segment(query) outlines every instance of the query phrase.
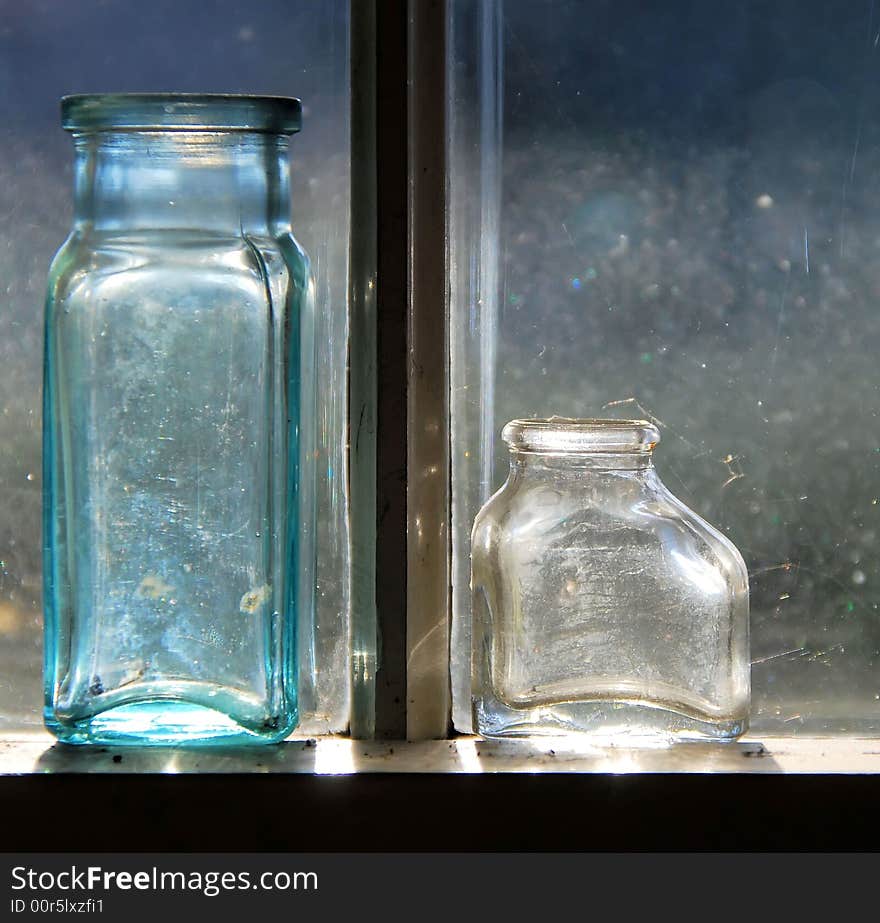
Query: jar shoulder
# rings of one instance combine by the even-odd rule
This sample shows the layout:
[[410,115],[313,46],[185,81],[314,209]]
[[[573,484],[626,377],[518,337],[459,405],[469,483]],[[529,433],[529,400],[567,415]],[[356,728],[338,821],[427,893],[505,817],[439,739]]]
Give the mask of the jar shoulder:
[[489,554],[493,546],[504,539],[504,534],[508,526],[510,517],[523,511],[523,501],[528,502],[527,497],[521,496],[522,491],[516,490],[516,486],[509,478],[485,503],[478,512],[475,518],[471,534],[471,551],[474,558]]
[[747,568],[741,554],[732,541],[671,493],[655,474],[645,483],[629,477],[610,477],[563,484],[510,478],[483,507],[476,518],[472,538],[472,551],[476,563],[496,557],[504,547],[527,549],[529,556],[553,555],[566,548],[578,547],[588,552],[591,547],[641,547],[644,551],[654,547],[660,556],[670,550],[709,561],[726,571],[735,584],[748,586]]
[[47,311],[63,306],[66,311],[85,308],[100,302],[136,302],[143,298],[184,307],[188,301],[205,301],[222,291],[226,298],[236,292],[246,304],[259,303],[268,300],[284,302],[307,289],[309,277],[309,259],[291,234],[273,236],[208,234],[196,232],[99,233],[77,230],[70,235],[57,252],[50,267],[47,297]]

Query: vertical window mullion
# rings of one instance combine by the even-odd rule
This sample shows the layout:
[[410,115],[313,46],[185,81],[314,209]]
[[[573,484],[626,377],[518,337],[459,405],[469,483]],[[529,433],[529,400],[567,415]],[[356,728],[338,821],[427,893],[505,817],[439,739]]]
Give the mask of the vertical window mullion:
[[406,736],[406,676],[407,434],[407,293],[408,269],[407,222],[407,133],[406,0],[383,0],[376,5],[375,53],[376,57],[376,159],[377,299],[376,322],[377,362],[376,541],[375,556],[379,654],[376,682],[375,736],[398,739]]
[[411,0],[409,7],[409,231],[410,253],[409,324],[407,498],[407,736],[411,739],[446,737],[450,719],[449,658],[449,493],[446,228],[446,0]]

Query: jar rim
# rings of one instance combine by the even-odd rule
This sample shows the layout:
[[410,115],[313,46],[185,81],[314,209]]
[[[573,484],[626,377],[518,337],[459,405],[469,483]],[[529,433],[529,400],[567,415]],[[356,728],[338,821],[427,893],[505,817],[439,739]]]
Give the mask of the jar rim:
[[63,129],[73,132],[84,132],[114,130],[132,130],[243,131],[293,135],[301,129],[301,101],[293,97],[223,94],[173,93],[108,93],[104,94],[80,94],[64,96],[61,100],[61,120]]
[[502,431],[502,437],[513,451],[544,454],[577,454],[650,453],[661,439],[658,427],[650,421],[638,419],[588,418],[571,418],[555,416],[547,418],[517,419],[507,422]]

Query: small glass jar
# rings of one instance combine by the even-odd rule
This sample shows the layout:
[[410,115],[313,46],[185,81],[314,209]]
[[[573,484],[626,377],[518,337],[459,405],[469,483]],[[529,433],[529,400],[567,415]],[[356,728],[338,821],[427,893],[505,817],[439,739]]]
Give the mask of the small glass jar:
[[311,309],[308,260],[291,235],[288,143],[300,126],[300,101],[287,98],[142,94],[65,97],[62,103],[62,126],[72,133],[76,149],[74,225],[51,267],[46,310],[44,400],[44,506],[45,722],[65,743],[269,743],[286,737],[297,723],[294,557],[314,531],[299,519],[298,427],[300,399],[300,332],[303,314]]
[[660,437],[656,426],[643,420],[513,420],[502,431],[511,453],[509,479],[477,514],[472,539],[474,725],[481,736],[498,737],[584,733],[618,739],[734,739],[745,731],[748,722],[750,691],[748,579],[744,561],[732,543],[678,500],[662,484],[652,464],[652,452]]

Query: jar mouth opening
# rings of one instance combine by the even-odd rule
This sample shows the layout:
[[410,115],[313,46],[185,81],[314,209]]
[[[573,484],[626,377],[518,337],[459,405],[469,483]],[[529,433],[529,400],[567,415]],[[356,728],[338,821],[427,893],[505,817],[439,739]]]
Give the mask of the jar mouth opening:
[[153,93],[121,93],[117,94],[85,94],[65,96],[61,101],[61,120],[63,129],[73,132],[87,132],[121,130],[198,131],[244,131],[289,135],[301,130],[301,100],[290,97],[222,94]]
[[549,418],[517,419],[506,424],[502,431],[502,437],[513,451],[546,454],[611,454],[626,453],[649,454],[660,441],[660,431],[651,421],[634,419],[575,418],[558,417]]

